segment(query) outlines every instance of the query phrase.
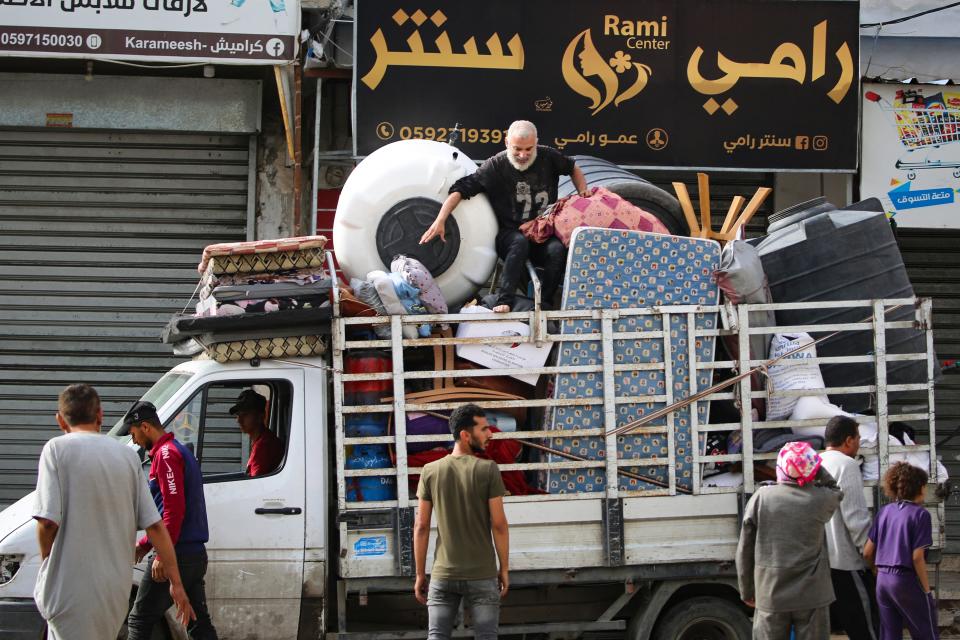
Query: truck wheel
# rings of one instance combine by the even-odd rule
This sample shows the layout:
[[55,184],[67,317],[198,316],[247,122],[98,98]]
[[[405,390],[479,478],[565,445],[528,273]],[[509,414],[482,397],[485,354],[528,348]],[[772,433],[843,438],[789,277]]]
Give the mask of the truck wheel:
[[750,640],[752,633],[751,622],[741,609],[734,604],[721,598],[705,596],[689,599],[675,605],[661,615],[653,634],[653,640]]
[[350,175],[340,195],[333,227],[333,241],[340,267],[347,278],[365,278],[369,272],[377,270],[389,271],[391,260],[399,254],[416,258],[429,270],[448,304],[454,306],[467,300],[486,282],[493,270],[497,260],[494,243],[498,227],[491,205],[484,194],[463,201],[446,222],[446,242],[436,239],[425,245],[419,245],[419,238],[433,222],[449,189],[456,180],[477,170],[476,165],[459,150],[444,143],[425,140],[405,140],[386,145],[365,158]]

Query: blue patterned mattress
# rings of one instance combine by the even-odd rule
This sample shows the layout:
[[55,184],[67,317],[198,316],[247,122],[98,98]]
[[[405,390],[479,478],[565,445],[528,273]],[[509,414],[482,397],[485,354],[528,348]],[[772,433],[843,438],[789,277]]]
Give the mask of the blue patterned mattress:
[[[604,309],[676,305],[715,305],[720,294],[711,277],[719,262],[720,244],[710,240],[613,229],[579,228],[571,239],[562,309]],[[605,468],[587,469],[551,469],[538,472],[538,487],[550,493],[596,492],[605,490]],[[670,329],[674,402],[691,395],[687,314],[671,316]],[[687,407],[673,413],[677,487],[692,489],[691,408]],[[554,407],[547,417],[547,430],[604,428],[603,405]],[[663,370],[623,371],[614,373],[616,396],[666,395],[666,377]],[[627,459],[668,459],[668,435],[664,433],[618,436],[619,457]],[[614,340],[615,364],[663,363],[663,338]],[[603,397],[603,377],[601,373],[557,374],[553,398]],[[593,460],[603,460],[607,451],[603,436],[589,437],[558,437],[549,439],[546,446]],[[563,342],[558,350],[558,366],[593,365],[602,363],[601,341]],[[647,315],[614,320],[614,332],[658,331],[663,328],[662,315]],[[667,406],[662,402],[617,404],[616,427]],[[564,320],[562,334],[600,333],[600,320]],[[669,474],[667,465],[646,465],[628,468],[627,471],[668,484]],[[715,337],[696,340],[697,362],[714,360]],[[660,488],[654,484],[620,475],[619,489],[625,491],[647,491]],[[696,329],[715,329],[716,313],[695,315]],[[712,370],[704,370],[697,375],[696,390],[711,386]],[[709,404],[701,401],[698,405],[698,425],[706,424]],[[566,460],[554,454],[546,454],[544,459],[553,463]],[[667,427],[666,417],[645,426]]]

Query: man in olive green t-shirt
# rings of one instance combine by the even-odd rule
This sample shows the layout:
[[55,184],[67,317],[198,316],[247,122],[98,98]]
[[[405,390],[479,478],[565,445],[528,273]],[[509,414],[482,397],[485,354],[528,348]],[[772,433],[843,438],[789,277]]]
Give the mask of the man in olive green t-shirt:
[[[414,533],[414,552],[416,564],[415,595],[418,601],[428,606],[429,640],[450,639],[461,598],[472,613],[476,640],[497,638],[500,601],[508,591],[509,532],[503,505],[504,487],[497,464],[491,460],[479,458],[474,454],[482,453],[492,436],[482,408],[472,404],[466,404],[455,409],[450,418],[450,426],[455,442],[452,454],[424,466],[418,489],[419,506]],[[426,559],[432,514],[436,511],[438,535],[428,592],[426,573]]]

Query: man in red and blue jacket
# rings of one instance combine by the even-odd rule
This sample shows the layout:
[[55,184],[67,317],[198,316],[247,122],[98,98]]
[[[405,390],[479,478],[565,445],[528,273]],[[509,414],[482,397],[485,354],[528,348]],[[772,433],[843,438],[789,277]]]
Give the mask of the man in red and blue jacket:
[[[208,539],[208,530],[202,476],[197,459],[189,449],[164,430],[153,404],[140,400],[126,413],[121,436],[128,432],[136,443],[149,453],[151,461],[148,486],[175,548],[183,584],[197,617],[187,626],[188,634],[195,640],[217,639],[217,635],[207,610],[204,579],[207,566],[206,543]],[[149,640],[155,624],[160,621],[171,603],[166,581],[165,569],[159,558],[154,557],[150,571],[145,572],[128,619],[128,640]],[[145,536],[136,545],[136,557],[138,563],[152,548]]]

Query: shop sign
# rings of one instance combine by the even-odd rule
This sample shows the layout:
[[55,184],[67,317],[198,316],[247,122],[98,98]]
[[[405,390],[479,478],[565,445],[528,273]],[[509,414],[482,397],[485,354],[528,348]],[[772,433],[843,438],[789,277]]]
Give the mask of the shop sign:
[[886,84],[866,84],[864,88],[863,115],[863,161],[860,186],[861,198],[878,197],[889,214],[900,227],[960,228],[960,88],[950,86]]
[[613,0],[587,3],[575,0],[492,0],[483,3],[395,0],[358,0],[356,10],[355,80],[357,153],[365,156],[386,143],[410,138],[446,139],[458,122],[462,149],[472,157],[483,158],[503,149],[505,127],[515,119],[531,119],[540,129],[540,141],[572,154],[589,154],[631,166],[785,170],[856,171],[858,147],[858,2],[844,1],[650,0],[642,3]]
[[295,59],[300,17],[299,0],[0,0],[0,56],[46,57],[176,62],[201,62],[259,64],[281,64]]

